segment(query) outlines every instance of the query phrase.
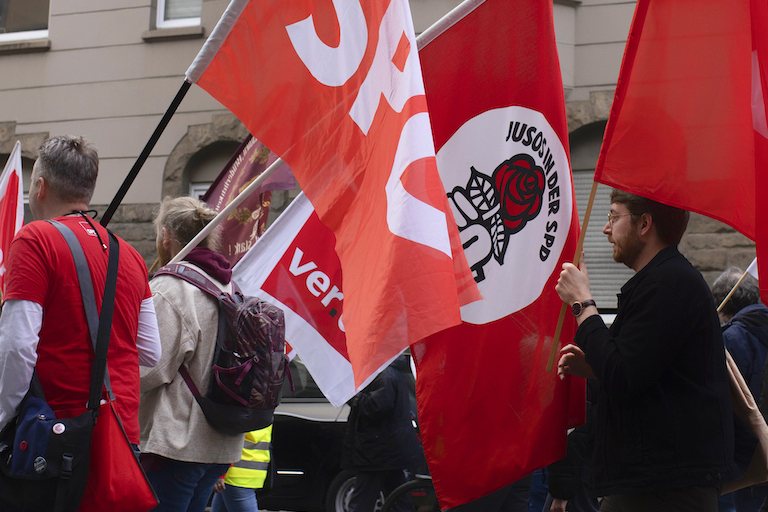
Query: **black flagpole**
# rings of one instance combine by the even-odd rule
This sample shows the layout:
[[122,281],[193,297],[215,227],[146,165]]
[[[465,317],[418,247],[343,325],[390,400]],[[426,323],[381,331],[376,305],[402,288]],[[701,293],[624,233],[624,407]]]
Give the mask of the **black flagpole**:
[[169,107],[125,179],[123,183],[105,212],[100,222],[102,226],[106,227],[114,213],[126,194],[160,137],[184,97],[192,84],[185,79],[183,84]]

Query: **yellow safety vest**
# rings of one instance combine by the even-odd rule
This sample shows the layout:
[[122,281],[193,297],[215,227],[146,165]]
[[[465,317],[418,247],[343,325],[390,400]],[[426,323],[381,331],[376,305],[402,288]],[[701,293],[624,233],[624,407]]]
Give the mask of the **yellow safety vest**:
[[257,489],[262,488],[266,479],[268,466],[270,459],[270,448],[272,432],[272,425],[263,429],[246,433],[241,460],[234,464],[227,472],[225,478],[225,484],[241,487]]

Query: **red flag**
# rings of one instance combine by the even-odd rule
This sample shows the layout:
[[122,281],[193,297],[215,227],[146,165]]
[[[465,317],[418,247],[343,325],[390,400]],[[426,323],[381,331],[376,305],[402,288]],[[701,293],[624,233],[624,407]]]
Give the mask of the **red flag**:
[[[263,184],[247,198],[222,222],[222,252],[233,267],[251,247],[256,240],[264,233],[271,200],[271,190],[287,190],[295,188],[295,182],[289,166],[283,164],[269,176]],[[256,139],[249,135],[244,141],[201,199],[217,212],[221,211],[270,165],[279,158]]]
[[24,216],[21,150],[21,143],[17,141],[0,176],[0,301],[5,291],[5,256],[8,252],[11,242],[15,235],[23,226]]
[[[434,484],[443,509],[455,508],[492,493],[565,455],[567,428],[583,422],[585,411],[584,380],[575,378],[563,380],[545,370],[562,302],[553,290],[563,263],[574,256],[579,230],[570,169],[564,97],[553,27],[551,0],[502,1],[486,0],[433,40],[419,50],[437,152],[438,169],[449,196],[467,256],[484,300],[462,307],[463,324],[433,336],[412,348],[417,362],[417,391],[421,432]],[[568,319],[560,339],[566,342],[573,336],[574,322]]]
[[325,1],[287,0],[234,0],[186,75],[236,114],[256,137],[288,163],[321,219],[333,232],[345,278],[347,346],[358,386],[409,344],[461,321],[458,306],[479,298],[464,256],[437,170],[411,18],[407,0],[372,1],[342,0]]
[[[596,180],[661,202],[703,214],[726,223],[757,242],[760,265],[767,256],[763,248],[768,240],[765,200],[757,200],[768,188],[766,173],[755,171],[768,165],[768,133],[765,101],[768,82],[768,7],[764,1],[732,2],[725,0],[669,0],[664,2],[639,0],[637,6],[595,176]],[[760,283],[764,298],[768,297],[767,283]]]

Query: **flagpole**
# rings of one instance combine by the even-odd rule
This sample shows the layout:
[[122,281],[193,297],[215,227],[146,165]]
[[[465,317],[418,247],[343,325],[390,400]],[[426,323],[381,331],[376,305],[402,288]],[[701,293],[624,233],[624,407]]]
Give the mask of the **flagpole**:
[[420,50],[431,42],[437,37],[466,16],[487,0],[465,0],[416,37],[417,47]]
[[[573,260],[574,264],[578,262],[583,247],[583,243],[586,235],[588,225],[596,195],[598,182],[593,180],[592,188],[586,210]],[[558,349],[559,341],[563,326],[567,309],[570,306],[563,301],[561,308],[550,354],[546,369],[549,373],[553,370],[554,362]]]
[[[197,81],[205,70],[247,3],[247,0],[232,0],[221,19],[186,73],[185,80],[168,109],[163,117],[102,217],[101,224],[106,227],[144,164],[179,105],[193,83]],[[423,47],[440,34],[467,15],[486,0],[466,0],[455,8],[417,37],[417,46]]]
[[732,288],[717,308],[717,312],[720,313],[724,307],[728,302],[737,289],[749,273],[750,271],[746,270]]
[[207,236],[211,233],[216,226],[223,220],[267,179],[284,161],[279,157],[223,209],[175,256],[171,259],[169,263],[176,263],[181,260]]
[[100,220],[101,224],[106,227],[121,202],[144,164],[179,105],[191,86],[191,83],[185,79],[181,87],[147,143],[110,204]]

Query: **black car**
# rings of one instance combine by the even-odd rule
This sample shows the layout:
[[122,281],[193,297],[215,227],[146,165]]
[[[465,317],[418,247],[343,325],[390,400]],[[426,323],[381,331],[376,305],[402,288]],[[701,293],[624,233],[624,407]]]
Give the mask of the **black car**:
[[337,408],[333,407],[319,389],[304,365],[297,358],[291,362],[290,367],[294,388],[291,392],[289,380],[285,379],[282,402],[275,411],[272,442],[273,450],[273,463],[271,488],[256,492],[260,509],[273,510],[287,510],[299,512],[341,512],[346,510],[345,504],[354,483],[354,473],[340,469],[341,450],[349,409],[347,405]]
[[[292,392],[288,378],[284,381],[282,402],[275,411],[272,444],[272,476],[265,489],[256,492],[260,509],[302,512],[346,512],[349,497],[354,485],[354,472],[341,469],[340,465],[343,440],[350,408],[346,405],[335,409],[324,396],[301,361],[297,357],[289,364],[294,387]],[[415,398],[415,380],[412,373],[408,373],[412,411],[415,426],[416,403]],[[377,505],[377,509],[382,505],[384,500],[383,495]]]

